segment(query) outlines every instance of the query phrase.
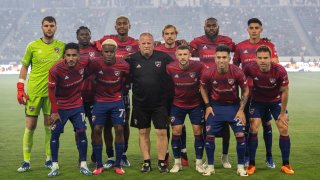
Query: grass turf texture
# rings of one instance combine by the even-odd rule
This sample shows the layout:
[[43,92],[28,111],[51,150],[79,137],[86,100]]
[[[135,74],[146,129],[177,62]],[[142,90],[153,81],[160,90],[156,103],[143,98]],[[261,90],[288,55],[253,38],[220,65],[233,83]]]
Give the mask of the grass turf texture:
[[[273,120],[273,154],[276,165],[276,169],[269,169],[264,165],[265,155],[264,142],[262,136],[262,127],[260,128],[256,164],[257,169],[255,174],[249,177],[251,179],[318,179],[320,176],[320,171],[317,170],[320,164],[320,149],[319,142],[320,136],[319,132],[320,124],[318,117],[320,104],[320,73],[289,73],[290,85],[290,94],[288,107],[290,118],[290,123],[289,128],[291,139],[291,152],[290,161],[296,173],[295,175],[286,175],[280,172],[281,160],[281,156],[278,141],[279,134]],[[1,122],[0,127],[1,136],[0,141],[0,173],[1,179],[46,179],[49,170],[44,168],[45,153],[44,152],[44,136],[43,119],[41,115],[38,121],[38,126],[34,135],[34,143],[31,158],[31,168],[30,172],[20,173],[16,171],[23,159],[22,150],[22,140],[25,122],[24,119],[24,106],[18,104],[16,97],[16,83],[19,75],[0,75],[0,90],[1,94],[0,107]],[[194,163],[195,156],[193,146],[193,137],[189,119],[187,119],[187,147],[189,159],[189,167],[176,174],[160,174],[157,168],[157,164],[155,140],[155,131],[152,130],[152,163],[153,171],[148,174],[139,173],[142,161],[138,143],[138,135],[137,130],[132,128],[129,144],[129,149],[127,153],[132,166],[129,168],[125,168],[126,174],[122,176],[117,175],[111,170],[106,170],[102,175],[87,177],[79,173],[78,164],[78,154],[75,143],[73,129],[71,123],[67,123],[65,129],[65,133],[61,135],[60,141],[59,164],[61,174],[56,179],[143,179],[175,179],[179,178],[188,179],[206,179],[194,170],[195,162]],[[220,163],[221,149],[221,138],[216,139],[216,147],[215,160],[216,174],[209,178],[217,178],[222,179],[239,178],[236,174],[236,161],[235,138],[231,136],[229,154],[229,159],[232,165],[232,169],[223,169]],[[91,153],[91,143],[89,139],[88,152],[88,161]],[[86,134],[90,134],[90,127]],[[174,163],[171,157],[171,165]],[[171,147],[169,147],[171,155]],[[104,152],[104,160],[106,156]]]

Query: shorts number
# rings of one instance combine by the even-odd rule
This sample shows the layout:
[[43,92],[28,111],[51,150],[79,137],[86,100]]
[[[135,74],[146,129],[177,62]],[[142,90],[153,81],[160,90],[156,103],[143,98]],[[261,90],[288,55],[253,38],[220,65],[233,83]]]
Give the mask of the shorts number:
[[85,122],[85,119],[86,117],[84,113],[80,113],[82,118],[82,121]]
[[119,117],[123,117],[124,115],[125,109],[119,109],[120,113]]

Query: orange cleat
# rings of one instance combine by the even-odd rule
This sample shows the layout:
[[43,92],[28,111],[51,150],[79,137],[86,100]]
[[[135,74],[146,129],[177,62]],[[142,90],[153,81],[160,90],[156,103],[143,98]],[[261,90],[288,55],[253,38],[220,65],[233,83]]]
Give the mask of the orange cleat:
[[114,170],[116,174],[121,175],[125,174],[125,171],[120,167],[115,167]]
[[286,174],[294,174],[294,172],[291,166],[289,165],[285,165],[281,167],[281,171],[285,173]]
[[246,172],[250,175],[254,174],[254,173],[256,169],[254,165],[249,165],[246,170]]
[[98,168],[96,168],[92,173],[93,175],[97,175],[101,174],[104,170],[104,168],[102,167]]

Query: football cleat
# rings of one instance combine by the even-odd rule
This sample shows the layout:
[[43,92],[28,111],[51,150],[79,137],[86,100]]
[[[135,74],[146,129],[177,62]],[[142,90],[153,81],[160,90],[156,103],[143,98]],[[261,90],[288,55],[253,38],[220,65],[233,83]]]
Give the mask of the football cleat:
[[228,155],[222,155],[221,160],[221,162],[224,168],[229,169],[231,168],[231,165],[228,160]]
[[256,169],[254,165],[249,165],[246,170],[246,172],[250,175],[254,174]]
[[115,167],[114,170],[116,174],[121,175],[125,174],[125,171],[120,167]]
[[204,169],[202,164],[196,164],[196,170],[197,172],[202,174],[203,173],[205,172],[205,169]]
[[52,162],[53,161],[49,160],[44,162],[46,163],[44,164],[45,168],[51,169],[52,167]]
[[140,170],[142,173],[147,173],[151,171],[152,170],[150,164],[148,163],[143,163],[143,164]]
[[188,159],[186,151],[185,153],[181,152],[181,164],[183,167],[187,167],[188,165]]
[[102,166],[106,169],[109,169],[113,167],[114,167],[114,165],[115,161],[113,160],[107,160],[107,162]]
[[101,174],[104,170],[104,168],[102,167],[98,167],[100,168],[96,168],[92,173],[93,175],[97,175]]
[[162,173],[168,173],[169,171],[167,165],[164,163],[160,163],[162,164],[158,165],[159,172]]
[[202,165],[203,169],[206,169],[208,166],[207,159]]
[[80,169],[80,173],[81,173],[85,175],[92,175],[92,173],[88,168],[86,165],[85,166],[81,166]]
[[20,167],[16,170],[19,172],[23,172],[27,171],[31,169],[30,164],[30,163],[24,161],[21,166],[22,167]]
[[244,168],[244,165],[238,165],[237,171],[237,175],[244,177],[249,175],[248,174]]
[[121,159],[120,165],[124,167],[130,167],[131,165],[126,155],[123,155]]
[[57,176],[60,174],[59,168],[52,168],[51,172],[48,174],[48,177],[52,177]]
[[174,164],[171,170],[170,169],[170,173],[176,173],[182,170],[182,165],[180,164]]
[[295,173],[290,165],[285,165],[281,167],[281,171],[285,173],[286,174],[294,174]]
[[274,162],[272,158],[273,157],[267,157],[266,161],[265,162],[267,167],[270,168],[274,169],[276,167]]
[[215,173],[214,165],[208,165],[208,167],[207,167],[202,175],[205,176],[211,176],[212,174],[216,174]]
[[166,153],[165,159],[165,163],[167,167],[170,165],[170,154],[168,153]]

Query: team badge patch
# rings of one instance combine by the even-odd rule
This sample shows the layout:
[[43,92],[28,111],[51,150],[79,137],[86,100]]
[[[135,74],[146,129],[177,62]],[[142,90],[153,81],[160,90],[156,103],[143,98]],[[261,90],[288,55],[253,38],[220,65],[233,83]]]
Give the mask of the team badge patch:
[[191,78],[194,78],[196,74],[195,72],[190,72],[189,74]]
[[58,53],[59,53],[60,49],[61,48],[56,47],[55,49],[54,47],[55,52]]
[[228,79],[228,83],[231,85],[235,84],[234,83],[234,79]]
[[210,126],[206,126],[206,132],[209,132],[211,130],[211,126],[209,125]]
[[120,75],[120,71],[116,70],[115,69],[114,74],[115,76],[119,76]]
[[130,52],[131,50],[132,52],[132,46],[127,46],[125,47],[126,51]]
[[274,84],[273,83],[275,82],[275,78],[269,78],[270,83]]
[[33,106],[29,106],[29,110],[32,111],[34,111],[35,107]]
[[171,116],[171,122],[173,123],[175,121],[175,117],[173,116]]
[[255,109],[254,108],[250,108],[249,112],[250,114],[254,114]]
[[89,52],[89,56],[92,57],[96,56],[95,55],[95,52]]
[[161,61],[155,61],[155,66],[157,67],[161,67]]

